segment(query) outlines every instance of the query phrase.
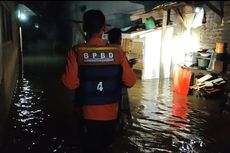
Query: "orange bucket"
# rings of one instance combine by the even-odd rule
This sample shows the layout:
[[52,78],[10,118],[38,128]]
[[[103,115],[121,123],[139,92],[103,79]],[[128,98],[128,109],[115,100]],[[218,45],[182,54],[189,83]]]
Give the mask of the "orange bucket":
[[190,83],[192,75],[192,71],[186,68],[184,68],[180,66],[176,66],[174,69],[173,84],[173,91],[183,95],[188,95],[189,91]]
[[218,42],[217,44],[216,42],[216,51],[215,49],[216,53],[224,53],[225,47],[225,43]]

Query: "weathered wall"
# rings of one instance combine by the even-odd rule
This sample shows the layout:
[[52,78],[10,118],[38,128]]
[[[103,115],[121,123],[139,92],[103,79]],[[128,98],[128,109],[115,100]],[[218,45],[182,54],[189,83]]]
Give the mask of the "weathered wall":
[[[206,23],[203,23],[202,26],[195,28],[191,28],[191,32],[194,38],[199,42],[200,46],[200,48],[204,49],[215,48],[216,46],[216,42],[225,42],[229,45],[226,46],[229,46],[230,40],[230,34],[229,36],[230,30],[230,2],[228,1],[224,1],[224,15],[223,19],[206,5],[203,5],[205,11],[206,17]],[[172,9],[171,14],[171,19],[174,23],[174,35],[175,37],[179,36],[183,33],[184,29],[182,24],[181,22],[176,15],[176,14]],[[182,11],[183,15],[192,13],[193,9],[191,6],[185,6]],[[220,10],[220,6],[219,1],[209,1],[216,7]],[[229,48],[228,51],[229,53]]]
[[[84,20],[82,19],[84,12],[86,8],[84,8],[84,4],[81,4],[81,2],[77,3],[79,2],[68,2],[69,11],[68,13],[70,17],[70,19],[73,19],[75,21],[80,21]],[[79,23],[71,22],[71,26],[72,38],[71,36],[72,42],[72,47],[75,44],[79,43],[84,41],[84,38],[82,34],[81,33],[81,28],[83,31],[82,27],[82,23]]]
[[[18,35],[18,31],[17,20],[15,15],[16,3],[11,1],[1,1],[1,4],[9,10],[10,10],[11,14],[12,24],[12,40],[6,42],[2,42],[2,38],[0,40],[1,40],[0,47],[1,57],[0,64],[2,67],[2,78],[0,86],[0,148],[2,144],[2,139],[4,132],[5,121],[6,121],[9,111],[11,105],[11,101],[18,76],[19,72],[19,48],[18,41],[19,43]],[[1,32],[3,32],[2,19],[3,18],[0,18],[1,30]],[[3,16],[1,14],[0,17],[1,17]],[[3,35],[0,35],[1,38],[2,36]]]
[[[226,46],[229,46],[230,40],[230,2],[228,1],[224,1],[224,16],[222,20],[220,17],[220,16],[206,6],[205,8],[206,12],[206,23],[204,24],[203,25],[200,30],[200,44],[202,48],[215,48],[216,46],[216,42],[225,42],[229,45]],[[211,1],[211,3],[217,7],[220,11],[219,2],[217,1]],[[229,52],[230,52],[229,48],[228,51]]]
[[230,1],[224,1],[224,30],[223,41],[227,43],[227,53],[230,54]]
[[[179,18],[178,14],[172,8],[170,16],[170,20],[173,21],[174,33],[173,45],[174,43],[175,48],[174,48],[178,54],[175,56],[181,56],[181,62],[184,62],[184,53],[192,51],[192,52],[204,49],[216,48],[216,43],[219,42],[223,42],[227,43],[227,47],[226,50],[229,55],[230,51],[229,49],[230,37],[230,2],[228,1],[224,1],[223,9],[224,11],[224,15],[222,19],[221,18],[221,17],[212,10],[205,4],[200,7],[204,8],[206,16],[206,22],[204,22],[201,26],[197,27],[192,27],[190,31],[190,32],[192,39],[190,38],[189,40],[186,36],[186,40],[184,39],[183,34],[186,29],[184,26],[185,22],[183,23]],[[187,21],[186,17],[184,16],[188,16],[194,13],[194,6],[187,5],[180,8],[179,8],[183,16],[183,21]],[[219,1],[210,1],[216,8],[220,10],[220,5]],[[228,60],[227,56],[226,57],[225,64]],[[177,59],[175,62],[178,63]]]

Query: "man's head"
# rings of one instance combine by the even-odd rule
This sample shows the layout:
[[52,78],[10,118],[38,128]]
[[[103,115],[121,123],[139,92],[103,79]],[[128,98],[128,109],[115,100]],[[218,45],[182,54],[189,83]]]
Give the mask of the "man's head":
[[108,38],[110,43],[113,44],[121,45],[121,41],[122,31],[118,28],[114,28],[110,30],[108,34]]
[[93,36],[91,35],[97,34],[101,32],[103,32],[105,25],[105,17],[103,13],[99,10],[90,10],[86,12],[83,17],[83,28],[85,32],[86,32],[88,36]]

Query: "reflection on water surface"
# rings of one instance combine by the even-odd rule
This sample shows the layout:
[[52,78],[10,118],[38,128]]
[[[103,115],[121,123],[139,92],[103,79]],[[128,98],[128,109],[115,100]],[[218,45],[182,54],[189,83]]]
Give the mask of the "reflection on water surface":
[[[221,98],[213,99],[206,99],[193,96],[183,96],[176,93],[172,92],[172,79],[166,79],[162,80],[154,79],[144,81],[138,80],[137,84],[129,90],[129,94],[133,119],[133,125],[127,128],[123,133],[119,135],[111,149],[111,153],[160,153],[217,153],[230,152],[230,131],[230,123],[229,118],[221,116]],[[12,153],[16,150],[21,153],[28,152],[34,153],[41,152],[47,153],[50,152],[57,152],[66,153],[79,152],[79,141],[76,135],[75,121],[71,111],[72,106],[71,104],[72,94],[65,90],[60,83],[60,75],[63,68],[63,62],[58,60],[46,59],[41,60],[42,64],[38,61],[31,61],[25,64],[25,73],[24,78],[18,80],[17,87],[14,94],[12,109],[9,120],[9,126],[8,130],[9,136],[6,140],[6,153]]]

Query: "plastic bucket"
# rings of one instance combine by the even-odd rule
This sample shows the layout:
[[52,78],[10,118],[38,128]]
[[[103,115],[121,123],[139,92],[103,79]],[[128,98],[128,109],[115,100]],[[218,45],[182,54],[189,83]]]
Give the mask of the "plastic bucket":
[[154,18],[149,18],[147,19],[146,20],[145,24],[146,30],[149,30],[155,27],[155,23]]
[[206,59],[198,58],[198,67],[200,67],[202,69],[206,69],[208,67],[210,60]]

